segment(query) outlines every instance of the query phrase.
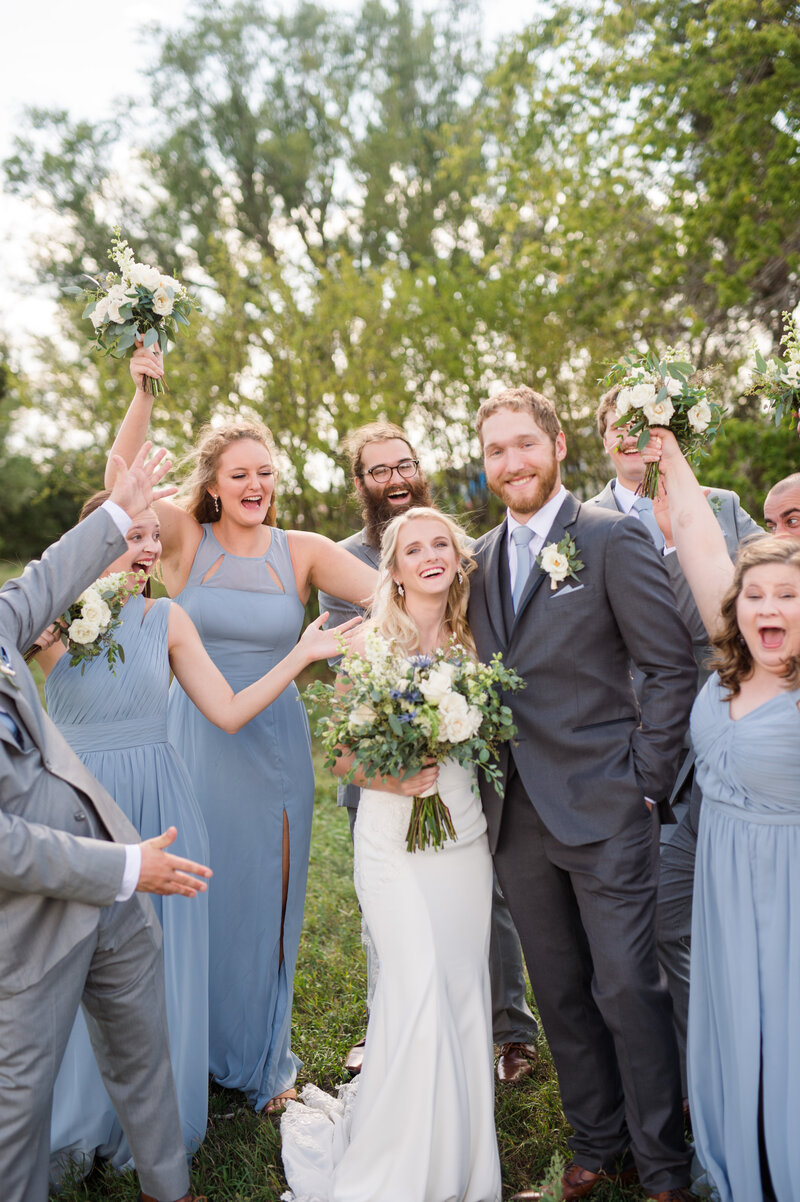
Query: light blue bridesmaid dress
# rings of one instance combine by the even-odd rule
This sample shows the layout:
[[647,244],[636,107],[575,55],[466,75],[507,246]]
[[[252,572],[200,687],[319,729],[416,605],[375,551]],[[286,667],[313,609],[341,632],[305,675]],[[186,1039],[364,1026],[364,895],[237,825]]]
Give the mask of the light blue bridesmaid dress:
[[[203,717],[175,681],[170,694],[168,734],[188,765],[209,834],[213,887],[209,891],[210,959],[210,1071],[221,1085],[243,1091],[256,1110],[293,1084],[300,1063],[290,1049],[293,983],[305,898],[314,787],[309,730],[305,710],[294,683],[235,735],[226,735]],[[267,555],[248,559],[225,552],[214,536],[212,524],[205,527],[186,586],[177,599],[194,620],[207,651],[236,692],[252,683],[292,650],[301,630],[305,609],[297,593],[286,533],[275,528]],[[282,855],[284,812],[289,826],[290,868],[281,957]]]
[[[145,598],[136,595],[124,605],[122,626],[114,635],[126,654],[112,675],[104,656],[88,662],[83,673],[64,656],[56,663],[45,684],[49,714],[88,769],[101,782],[145,840],[174,825],[179,834],[170,851],[208,864],[208,837],[185,765],[167,739],[167,705],[170,673],[167,634],[170,600],[156,600],[145,615]],[[198,1148],[206,1131],[208,1086],[207,1037],[208,923],[207,894],[192,898],[151,896],[163,927],[163,949],[171,1061],[176,1082],[183,1135],[188,1155]],[[83,1015],[79,1013],[56,1081],[51,1126],[51,1176],[57,1183],[70,1163],[87,1173],[96,1153],[120,1168],[130,1160],[130,1153],[97,1069]]]
[[703,802],[697,850],[692,936],[688,1058],[691,1113],[698,1157],[723,1202],[756,1202],[763,1197],[758,1144],[759,1077],[762,1082],[766,1148],[775,1196],[786,1201],[800,1195],[800,858],[800,688],[779,695],[735,721],[716,674],[703,689],[694,706],[691,725]]

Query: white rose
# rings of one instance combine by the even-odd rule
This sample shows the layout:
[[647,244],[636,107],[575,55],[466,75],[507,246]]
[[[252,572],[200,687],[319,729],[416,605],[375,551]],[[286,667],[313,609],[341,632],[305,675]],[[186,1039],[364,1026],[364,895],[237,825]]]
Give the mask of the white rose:
[[796,359],[790,359],[786,365],[783,373],[788,380],[793,384],[800,382],[800,361]]
[[659,401],[654,398],[648,402],[641,408],[650,426],[654,425],[667,427],[675,411],[675,407],[671,401],[667,398]]
[[439,707],[440,721],[437,741],[459,743],[465,741],[476,734],[481,724],[482,718],[480,710],[473,706],[469,706],[464,697],[457,693],[451,693],[443,699]]
[[632,406],[630,395],[633,390],[631,387],[625,387],[620,390],[617,396],[615,403],[616,412],[618,417],[621,417],[628,413]]
[[67,631],[68,637],[72,642],[84,645],[91,644],[98,636],[100,632],[96,625],[83,618],[77,619],[70,624]]
[[153,308],[156,313],[162,316],[166,316],[172,313],[174,301],[167,291],[163,286],[159,286],[153,294]]
[[116,324],[123,324],[125,320],[120,313],[120,309],[124,301],[117,299],[113,299],[109,301],[107,314],[109,319]]
[[663,385],[666,389],[668,397],[673,397],[681,394],[683,390],[683,383],[679,380],[670,376],[668,376],[664,381]]
[[[657,389],[653,384],[645,383],[641,383],[622,390],[628,394],[629,407],[639,409],[644,409],[647,404],[654,401],[657,395]],[[616,410],[619,412],[618,405]]]
[[162,275],[160,279],[160,287],[172,292],[173,296],[178,295],[182,290],[182,286],[179,281],[174,278],[167,275]]
[[453,672],[452,665],[442,663],[431,671],[427,677],[420,681],[419,688],[426,700],[435,705],[440,705],[444,698],[452,693]]
[[106,629],[112,620],[112,616],[111,611],[107,603],[98,597],[97,598],[89,597],[83,605],[82,610],[82,619],[96,626],[100,629]]
[[146,288],[154,292],[158,289],[161,283],[161,274],[157,268],[145,264],[133,262],[129,272],[129,278],[132,285]]
[[687,411],[687,419],[694,432],[701,433],[706,430],[711,421],[712,413],[709,403],[702,399]]
[[77,603],[83,606],[90,602],[100,602],[102,599],[97,584],[92,584],[80,594],[77,599]]
[[108,298],[105,296],[99,299],[94,309],[90,315],[90,318],[95,329],[97,329],[104,324],[107,318],[109,305]]
[[358,729],[371,723],[375,720],[376,714],[373,708],[366,703],[360,703],[351,713],[348,720],[348,726],[352,729]]
[[549,544],[541,553],[541,564],[543,569],[550,577],[552,590],[556,588],[558,583],[564,580],[569,574],[569,564],[566,556],[558,551],[556,544]]

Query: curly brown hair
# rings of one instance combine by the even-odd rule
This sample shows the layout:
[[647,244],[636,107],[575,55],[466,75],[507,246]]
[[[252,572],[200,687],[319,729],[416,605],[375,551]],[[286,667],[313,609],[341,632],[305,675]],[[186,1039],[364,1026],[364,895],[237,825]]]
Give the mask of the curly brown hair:
[[[274,440],[268,426],[257,421],[241,421],[217,427],[206,425],[201,430],[197,445],[182,463],[192,465],[191,473],[181,488],[179,499],[187,511],[201,524],[216,522],[220,519],[208,488],[217,480],[219,460],[224,451],[235,442],[248,439],[261,444],[267,451],[273,466],[274,480],[277,489],[278,471],[275,465],[276,451]],[[263,524],[276,527],[276,492],[275,488]]]
[[[720,682],[728,689],[727,700],[737,697],[743,683],[753,672],[752,655],[739,629],[736,612],[737,604],[743,588],[745,575],[751,568],[774,563],[785,563],[800,571],[800,539],[764,535],[747,542],[740,547],[734,570],[733,581],[721,604],[721,628],[712,640],[716,652],[710,665],[718,672]],[[787,657],[783,677],[792,688],[800,685],[800,654]]]

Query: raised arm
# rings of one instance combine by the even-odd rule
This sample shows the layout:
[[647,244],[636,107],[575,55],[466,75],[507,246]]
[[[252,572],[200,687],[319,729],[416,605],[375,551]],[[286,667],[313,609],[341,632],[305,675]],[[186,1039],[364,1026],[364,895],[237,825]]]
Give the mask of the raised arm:
[[664,429],[653,429],[650,443],[643,453],[645,461],[658,461],[666,490],[674,540],[681,567],[688,582],[704,624],[711,637],[718,630],[721,602],[733,578],[733,568],[722,531],[705,494],[671,432]]
[[105,488],[113,488],[117,472],[114,456],[118,456],[129,466],[146,440],[152,413],[153,394],[145,391],[143,385],[146,379],[160,379],[163,375],[163,359],[158,344],[147,350],[139,346],[131,356],[130,370],[135,386],[135,393],[112,447],[105,473]]
[[210,658],[191,619],[179,605],[171,604],[169,621],[169,646],[170,662],[176,678],[192,701],[208,720],[229,733],[234,733],[272,702],[304,668],[314,661],[329,658],[340,653],[338,638],[360,624],[360,618],[353,619],[342,627],[327,631],[321,629],[326,613],[309,625],[294,648],[264,676],[238,693],[234,693],[223,675]]
[[299,595],[304,604],[307,600],[311,584],[329,595],[354,604],[362,609],[367,609],[371,602],[378,576],[375,570],[326,537],[308,532],[289,531],[289,546]]

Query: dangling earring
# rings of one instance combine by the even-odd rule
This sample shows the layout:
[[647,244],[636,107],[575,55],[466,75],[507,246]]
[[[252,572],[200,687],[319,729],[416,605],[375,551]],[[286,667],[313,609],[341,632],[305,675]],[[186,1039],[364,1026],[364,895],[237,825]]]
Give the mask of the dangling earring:
[[398,582],[397,587],[398,594],[402,597],[405,593],[404,587],[402,583]]
[[218,495],[213,495],[215,515],[219,517],[220,511],[220,501]]
[[464,576],[460,568],[457,571],[457,579],[459,584],[463,584]]

